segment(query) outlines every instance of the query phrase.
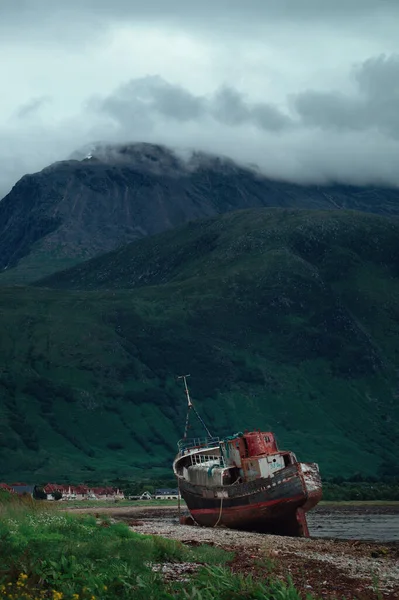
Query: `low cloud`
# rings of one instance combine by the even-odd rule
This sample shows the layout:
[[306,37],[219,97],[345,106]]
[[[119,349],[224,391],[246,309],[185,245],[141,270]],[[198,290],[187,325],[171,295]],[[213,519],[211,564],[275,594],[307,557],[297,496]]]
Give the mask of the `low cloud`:
[[396,139],[399,135],[399,55],[388,56],[382,55],[368,60],[352,69],[352,78],[354,89],[352,94],[344,94],[337,90],[326,92],[311,90],[292,95],[287,100],[286,106],[290,106],[290,112],[281,110],[277,105],[269,102],[254,102],[233,87],[223,86],[207,97],[196,95],[179,85],[173,85],[159,76],[150,76],[132,80],[121,86],[110,95],[104,98],[97,97],[90,102],[90,106],[99,114],[107,115],[124,129],[143,119],[148,122],[160,118],[181,123],[211,120],[232,128],[248,125],[265,132],[280,132],[296,129],[305,130],[315,128],[327,131],[365,132],[375,130],[389,138]]
[[133,80],[122,86],[111,95],[103,99],[98,98],[92,101],[91,106],[98,112],[107,114],[124,128],[139,119],[148,119],[152,117],[159,117],[176,121],[182,123],[191,121],[196,122],[208,119],[212,119],[227,126],[232,127],[248,124],[266,131],[279,131],[292,125],[291,119],[283,114],[275,105],[267,103],[252,103],[234,88],[224,86],[210,96],[196,96],[189,91],[178,85],[173,85],[159,76],[153,76]]
[[399,139],[399,55],[389,56],[382,55],[368,60],[353,69],[353,79],[355,87],[354,95],[345,95],[337,91],[322,93],[312,90],[299,94],[294,100],[294,105],[303,126],[317,127],[329,131],[368,131],[377,130],[383,135],[393,139]]
[[21,105],[17,108],[16,113],[17,118],[24,119],[27,117],[30,117],[38,113],[51,99],[47,96],[43,96],[38,98],[34,98],[27,102]]
[[[399,56],[380,55],[355,65],[350,73],[348,90],[345,94],[341,90],[321,91],[315,89],[287,94],[285,102],[256,101],[233,86],[223,85],[210,93],[196,94],[184,87],[157,76],[135,78],[116,88],[114,92],[87,98],[80,112],[65,119],[35,119],[37,113],[45,115],[49,98],[35,98],[19,107],[16,114],[0,132],[2,143],[0,147],[0,191],[6,192],[16,180],[26,172],[37,170],[56,160],[63,160],[78,148],[94,141],[114,142],[145,141],[164,144],[176,149],[184,148],[222,154],[245,164],[255,164],[269,177],[301,182],[325,182],[336,181],[358,184],[399,185],[399,114],[397,110],[399,95]],[[25,123],[23,131],[20,126],[22,119]]]

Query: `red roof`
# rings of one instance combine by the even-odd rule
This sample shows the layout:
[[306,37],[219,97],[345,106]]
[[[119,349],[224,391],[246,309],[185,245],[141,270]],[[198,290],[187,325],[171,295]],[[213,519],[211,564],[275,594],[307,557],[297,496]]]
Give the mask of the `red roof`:
[[95,487],[97,488],[92,488],[93,493],[99,495],[112,495],[117,491],[110,487]]
[[62,486],[58,484],[53,484],[49,483],[43,488],[45,493],[50,494],[58,491],[61,492],[63,491],[63,487]]
[[14,489],[10,486],[9,485],[4,483],[0,483],[0,488],[10,493],[16,494],[14,493],[16,493]]
[[63,484],[49,483],[43,488],[46,494],[51,494],[55,492],[68,493],[82,495],[88,494],[90,492],[100,496],[109,495],[113,495],[119,491],[109,486],[103,487],[99,487],[89,488],[88,486],[81,484],[77,485]]
[[87,486],[83,485],[78,485],[74,488],[75,492],[75,493],[82,494],[87,494],[89,490],[89,489]]

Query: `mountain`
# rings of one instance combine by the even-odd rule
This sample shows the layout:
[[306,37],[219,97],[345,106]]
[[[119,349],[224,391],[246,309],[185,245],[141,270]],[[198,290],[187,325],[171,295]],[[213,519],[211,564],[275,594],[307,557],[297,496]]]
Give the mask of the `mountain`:
[[[399,437],[398,374],[399,352],[399,220],[348,211],[316,211],[281,209],[250,209],[197,221],[136,242],[26,287],[0,287],[0,393],[3,400],[0,427],[0,479],[80,479],[95,477],[169,474],[177,440],[183,435],[185,412],[184,390],[175,376],[191,372],[190,387],[196,406],[214,434],[229,434],[252,427],[275,430],[281,446],[294,450],[300,459],[319,461],[323,476],[363,474],[398,475]],[[190,434],[202,433],[195,426]]]
[[133,144],[120,146],[97,146],[83,158],[58,162],[35,174],[24,176],[0,203],[0,279],[1,284],[29,282],[146,236],[155,234],[190,221],[239,209],[259,207],[283,207],[323,209],[354,209],[389,215],[399,215],[399,190],[372,187],[362,188],[341,185],[319,186],[305,186],[267,179],[255,170],[237,165],[231,160],[198,153],[182,158],[168,148],[147,144]]

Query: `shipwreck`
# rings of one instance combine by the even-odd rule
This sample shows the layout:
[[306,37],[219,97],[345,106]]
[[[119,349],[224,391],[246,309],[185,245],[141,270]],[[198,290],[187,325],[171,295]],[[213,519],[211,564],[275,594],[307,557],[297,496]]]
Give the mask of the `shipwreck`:
[[[173,464],[180,494],[184,500],[195,524],[211,527],[223,527],[281,535],[309,537],[306,513],[318,503],[322,496],[322,487],[318,464],[299,462],[293,452],[279,449],[273,432],[248,431],[223,438],[213,437],[192,403],[187,385],[187,376],[183,376],[188,404],[188,408],[184,438],[178,442],[178,453]],[[195,413],[208,435],[204,439],[187,437],[190,412]]]

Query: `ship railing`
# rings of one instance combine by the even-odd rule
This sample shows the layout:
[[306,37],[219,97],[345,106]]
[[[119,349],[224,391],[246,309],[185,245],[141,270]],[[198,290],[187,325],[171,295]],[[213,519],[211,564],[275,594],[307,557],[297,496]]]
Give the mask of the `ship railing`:
[[206,438],[194,438],[188,439],[182,438],[178,443],[178,447],[180,454],[191,449],[197,448],[217,446],[219,445],[220,439],[219,437],[210,437]]
[[195,453],[191,455],[191,465],[210,464],[220,466],[224,466],[223,464],[223,460],[221,456],[211,455],[204,455]]

